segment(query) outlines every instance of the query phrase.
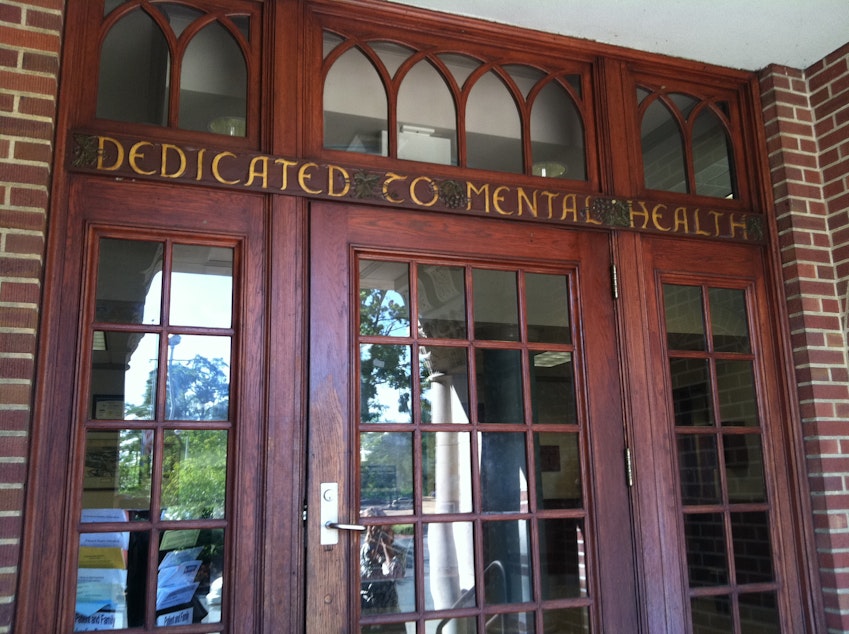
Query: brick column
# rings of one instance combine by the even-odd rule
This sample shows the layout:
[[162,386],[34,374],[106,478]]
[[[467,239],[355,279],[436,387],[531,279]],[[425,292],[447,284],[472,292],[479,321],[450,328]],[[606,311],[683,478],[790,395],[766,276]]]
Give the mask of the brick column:
[[770,165],[774,191],[781,253],[808,470],[824,604],[830,633],[849,631],[849,515],[849,363],[847,359],[847,282],[849,278],[849,103],[849,45],[804,71],[772,66],[761,73],[761,88]]
[[23,498],[27,456],[45,237],[52,158],[61,33],[64,0],[1,0],[0,5],[0,632],[11,632],[20,544]]

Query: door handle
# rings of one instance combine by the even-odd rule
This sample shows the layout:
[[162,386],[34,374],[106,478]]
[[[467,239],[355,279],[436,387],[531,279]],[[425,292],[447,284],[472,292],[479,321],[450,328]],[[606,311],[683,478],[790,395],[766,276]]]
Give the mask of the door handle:
[[349,524],[327,521],[324,526],[329,529],[343,530],[356,531],[365,531],[366,527],[362,525],[354,524]]

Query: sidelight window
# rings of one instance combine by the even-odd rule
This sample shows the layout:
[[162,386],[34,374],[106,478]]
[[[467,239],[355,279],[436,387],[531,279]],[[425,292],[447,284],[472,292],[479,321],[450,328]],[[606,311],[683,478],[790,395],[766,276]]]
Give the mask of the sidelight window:
[[98,242],[96,291],[89,312],[89,395],[82,423],[85,449],[79,514],[75,630],[138,628],[197,623],[221,624],[221,584],[228,582],[225,573],[229,499],[226,494],[233,418],[230,398],[233,333],[233,272],[235,249],[227,245],[174,243],[170,241],[103,237]]

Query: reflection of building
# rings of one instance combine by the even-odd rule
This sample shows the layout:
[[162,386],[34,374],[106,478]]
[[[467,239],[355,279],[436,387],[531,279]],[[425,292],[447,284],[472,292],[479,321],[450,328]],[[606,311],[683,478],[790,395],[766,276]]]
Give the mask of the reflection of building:
[[[110,605],[86,607],[156,628],[156,583],[167,534],[203,544],[171,618],[255,631],[346,630],[371,624],[332,621],[356,613],[348,590],[331,584],[352,577],[340,548],[312,551],[317,483],[340,482],[345,522],[358,522],[356,502],[386,506],[408,552],[406,592],[440,614],[415,612],[421,630],[481,625],[491,617],[549,628],[635,621],[646,631],[678,631],[680,615],[722,631],[741,631],[753,621],[772,631],[849,630],[849,609],[840,602],[846,504],[842,494],[849,380],[847,364],[847,57],[847,46],[797,64],[741,71],[481,22],[457,15],[442,17],[376,0],[19,1],[0,0],[1,41],[0,222],[0,350],[4,501],[1,632],[70,630],[79,597],[108,577]],[[390,290],[407,304],[406,332],[356,331],[357,273],[362,289]],[[373,371],[387,385],[373,394],[386,419],[360,420],[363,360],[406,366]],[[126,533],[128,557],[98,569],[80,554],[88,541]],[[356,451],[369,433],[394,461]],[[748,41],[775,37],[753,18]],[[355,346],[400,352],[362,358]],[[208,594],[223,604],[198,617]]]

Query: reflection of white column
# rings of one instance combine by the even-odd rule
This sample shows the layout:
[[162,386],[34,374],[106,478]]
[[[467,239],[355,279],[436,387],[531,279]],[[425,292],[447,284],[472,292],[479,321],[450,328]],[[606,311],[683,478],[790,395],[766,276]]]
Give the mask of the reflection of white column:
[[[459,599],[460,590],[457,554],[452,533],[452,524],[433,523],[428,526],[428,537],[431,593],[433,597],[435,610],[449,608]],[[435,513],[456,513],[460,507],[457,438],[456,434],[438,431],[435,435],[435,464],[434,469],[435,491]],[[433,424],[451,423],[451,377],[443,374],[435,374],[431,377],[431,411]]]

